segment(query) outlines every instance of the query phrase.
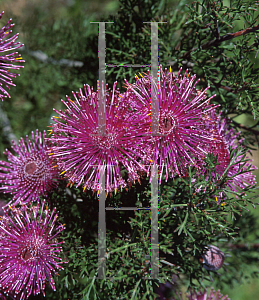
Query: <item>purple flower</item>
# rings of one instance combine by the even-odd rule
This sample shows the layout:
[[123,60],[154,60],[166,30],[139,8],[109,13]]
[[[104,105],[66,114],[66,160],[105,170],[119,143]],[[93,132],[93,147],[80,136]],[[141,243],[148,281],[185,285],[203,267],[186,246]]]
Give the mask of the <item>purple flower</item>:
[[189,300],[230,300],[227,295],[223,296],[220,292],[220,290],[217,290],[216,293],[212,287],[211,290],[209,292],[206,290],[203,292],[199,292],[198,294],[194,292],[193,292],[188,296]]
[[43,135],[36,130],[36,136],[32,131],[32,140],[29,140],[28,136],[26,136],[26,145],[22,137],[18,146],[13,142],[12,149],[19,155],[17,156],[13,155],[8,149],[4,154],[8,156],[8,162],[0,161],[0,183],[3,185],[0,188],[5,193],[9,193],[13,194],[13,199],[9,202],[15,205],[21,201],[27,203],[30,201],[34,201],[40,196],[45,196],[47,192],[52,190],[57,184],[57,179],[59,178],[58,171],[52,167],[53,160],[48,156],[47,152],[48,148],[45,142],[46,133],[44,131]]
[[[137,77],[136,84],[130,84],[126,81],[128,91],[131,91],[130,102],[137,115],[141,115],[147,119],[145,124],[149,124],[145,133],[149,138],[145,145],[145,151],[152,153],[152,163],[159,165],[159,178],[160,184],[165,169],[166,182],[169,176],[173,177],[177,175],[186,176],[186,168],[190,165],[194,165],[198,167],[195,162],[206,155],[204,148],[206,144],[210,144],[212,140],[211,135],[211,130],[203,130],[213,124],[213,120],[205,117],[210,111],[215,109],[215,106],[208,103],[213,96],[208,99],[206,93],[209,87],[202,91],[197,90],[195,87],[199,80],[194,83],[195,75],[189,77],[187,69],[183,77],[180,75],[181,69],[176,76],[172,71],[163,70],[161,65],[158,73],[158,83],[155,83],[155,79],[148,73],[142,78]],[[151,126],[151,113],[151,93],[156,100],[157,98],[157,108],[158,114],[156,120],[159,124],[158,135],[151,136]]]
[[57,256],[62,251],[61,242],[57,242],[60,232],[64,230],[64,225],[55,223],[59,214],[55,213],[55,208],[51,213],[47,205],[44,209],[45,201],[40,204],[37,201],[37,206],[32,206],[23,205],[19,208],[13,207],[1,218],[0,223],[0,288],[7,295],[11,294],[13,297],[21,300],[26,299],[32,294],[38,294],[42,291],[44,295],[45,285],[47,281],[53,290],[55,290],[55,284],[52,275],[56,274],[56,270],[63,269],[60,265],[62,259]]
[[[217,116],[215,112],[212,112],[210,117],[216,121],[213,129],[214,133],[214,139],[210,146],[206,146],[206,151],[211,154],[218,155],[218,163],[220,164],[215,167],[215,172],[212,172],[211,176],[213,181],[216,182],[219,177],[223,175],[230,162],[230,146],[234,150],[243,149],[242,140],[236,141],[241,132],[236,133],[233,128],[230,130],[229,124],[230,120],[221,117],[222,111]],[[245,163],[239,163],[243,155],[242,153],[241,155],[237,156],[233,161],[234,164],[228,169],[227,174],[228,177],[232,177],[227,183],[228,187],[233,191],[238,192],[243,189],[249,185],[256,185],[255,176],[251,171],[258,169],[251,164],[251,159]],[[206,170],[201,168],[200,174],[206,174]],[[240,166],[243,173],[236,175],[239,171]],[[207,174],[207,179],[209,178],[209,174]]]
[[[6,52],[15,50],[23,46],[20,42],[15,42],[17,39],[19,34],[18,33],[12,36],[13,37],[8,37],[12,32],[11,28],[15,25],[9,23],[13,20],[11,18],[4,27],[0,30],[0,98],[3,102],[3,98],[10,97],[9,93],[3,88],[3,84],[10,90],[10,86],[14,86],[16,85],[12,82],[12,78],[16,78],[19,74],[10,72],[10,69],[17,70],[24,67],[20,65],[15,65],[12,63],[17,61],[21,62],[25,62],[24,61],[21,56],[18,52],[6,53]],[[0,19],[2,18],[4,11],[0,15]]]
[[143,132],[141,118],[133,117],[129,108],[129,104],[127,94],[120,94],[114,82],[113,90],[108,90],[106,85],[105,97],[106,105],[106,131],[104,136],[99,133],[98,120],[98,109],[99,89],[96,93],[89,85],[84,85],[84,93],[81,88],[78,94],[73,92],[74,102],[67,96],[67,102],[62,101],[68,109],[59,112],[54,109],[59,115],[56,119],[52,127],[53,133],[50,139],[53,145],[50,155],[56,159],[58,165],[63,171],[69,179],[71,184],[75,182],[78,186],[82,184],[86,189],[100,190],[99,178],[100,166],[104,166],[101,175],[106,171],[105,188],[106,192],[111,192],[120,188],[126,187],[126,182],[121,173],[124,167],[128,174],[129,181],[134,181],[140,177],[138,172],[145,169],[138,161],[139,156],[148,157],[143,151],[144,144],[141,135]]

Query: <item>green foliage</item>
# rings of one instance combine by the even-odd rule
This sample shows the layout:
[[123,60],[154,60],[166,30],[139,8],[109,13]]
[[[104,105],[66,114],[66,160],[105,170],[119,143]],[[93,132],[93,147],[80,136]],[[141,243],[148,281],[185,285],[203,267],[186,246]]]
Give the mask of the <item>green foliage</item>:
[[[248,149],[257,146],[259,83],[258,78],[258,28],[258,1],[215,1],[209,0],[172,2],[153,0],[121,0],[118,12],[109,16],[87,15],[85,8],[80,10],[83,1],[76,1],[63,17],[48,15],[51,0],[38,7],[31,4],[29,14],[25,12],[18,20],[25,46],[24,56],[26,63],[20,77],[15,80],[16,87],[11,90],[12,99],[4,101],[3,108],[7,114],[16,137],[24,136],[37,128],[42,131],[49,125],[53,107],[61,109],[61,98],[87,83],[95,88],[98,77],[98,25],[89,21],[107,21],[115,23],[106,25],[106,64],[151,64],[151,34],[150,25],[142,22],[168,22],[159,25],[159,63],[177,73],[181,66],[201,79],[197,87],[204,89],[210,84],[208,96],[216,94],[212,101],[220,106],[224,117],[229,115],[233,118],[242,114],[250,115],[257,120],[253,127],[245,127],[235,121],[230,126],[242,132],[239,138],[244,138],[245,150],[231,151],[229,168],[236,158],[243,154],[239,164],[245,164]],[[230,191],[226,184],[231,178],[227,178],[227,171],[214,183],[203,176],[198,176],[195,168],[191,167],[185,177],[177,177],[161,184],[159,194],[159,279],[151,279],[150,274],[150,211],[143,209],[132,211],[106,211],[107,244],[107,280],[98,280],[98,198],[90,192],[83,192],[81,188],[68,187],[65,180],[49,197],[52,206],[56,206],[60,213],[61,222],[66,224],[66,234],[62,237],[66,242],[64,246],[64,259],[68,262],[56,278],[56,293],[47,288],[46,299],[154,299],[155,286],[177,275],[181,284],[198,289],[204,285],[209,286],[212,276],[216,287],[230,286],[244,279],[244,271],[250,277],[257,276],[257,271],[251,267],[258,264],[259,257],[255,247],[249,246],[249,242],[258,243],[259,239],[258,223],[247,207],[255,207],[254,200],[255,187],[250,187],[238,192]],[[125,206],[149,207],[151,194],[150,183],[143,177],[140,184],[133,185],[129,191],[123,191],[107,197],[106,206],[116,207]],[[199,260],[209,244],[218,245],[223,252],[232,256],[226,257],[227,265],[216,273],[205,271]],[[118,79],[118,87],[122,88],[124,78],[133,83],[135,73],[147,71],[148,67],[138,68],[106,67],[106,81],[111,84]],[[210,177],[217,164],[217,157],[208,156],[206,160],[207,173]],[[71,67],[54,63],[61,59],[66,59],[83,62],[83,67]],[[43,62],[32,56],[30,51],[42,51],[50,58]],[[0,152],[11,145],[7,139],[1,136]],[[219,203],[220,195],[224,195],[224,199]],[[242,33],[247,27],[252,29]]]
[[[151,189],[147,179],[142,177],[141,184],[133,185],[129,191],[123,191],[114,196],[107,195],[106,206],[116,207],[131,206],[141,208],[135,211],[106,211],[107,236],[106,269],[107,280],[98,280],[98,243],[97,239],[98,225],[98,199],[90,192],[84,192],[80,189],[72,187],[66,189],[64,181],[49,197],[52,205],[57,207],[60,212],[61,219],[66,225],[64,256],[68,263],[56,279],[57,292],[48,291],[48,297],[59,300],[62,295],[66,299],[154,299],[154,287],[176,274],[181,280],[194,288],[200,289],[206,282],[211,280],[208,272],[202,266],[199,260],[208,244],[219,245],[222,250],[229,250],[227,245],[243,244],[250,233],[251,229],[255,230],[256,224],[255,219],[246,207],[250,203],[254,205],[251,198],[243,191],[231,196],[226,183],[231,179],[223,175],[216,184],[206,180],[204,176],[197,176],[197,169],[190,167],[189,172],[184,178],[178,177],[161,184],[159,191],[159,280],[150,278],[150,235],[151,229],[149,209],[140,209],[150,206]],[[216,273],[213,278],[219,288],[225,283],[231,286],[236,279],[240,280],[245,266],[258,263],[259,258],[254,249],[247,249],[244,245],[244,249],[233,249],[231,259],[228,259],[228,266]],[[206,161],[206,168],[210,177],[217,164],[217,158],[209,155]],[[217,197],[221,192],[225,195],[224,200],[220,204]],[[232,151],[231,158],[241,154]],[[253,270],[250,275],[255,277],[258,273]],[[244,156],[239,163],[246,161]]]

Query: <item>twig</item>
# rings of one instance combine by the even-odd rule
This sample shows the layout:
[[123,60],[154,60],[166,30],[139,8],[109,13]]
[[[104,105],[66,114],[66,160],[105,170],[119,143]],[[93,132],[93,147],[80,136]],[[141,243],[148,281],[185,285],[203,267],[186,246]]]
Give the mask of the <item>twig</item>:
[[138,0],[138,4],[139,12],[142,19],[143,14],[142,13],[141,1],[139,0]]
[[180,50],[181,45],[184,40],[188,37],[189,37],[192,31],[193,31],[192,27],[184,36],[179,42],[176,46],[175,49],[176,50]]
[[244,244],[240,243],[242,244],[228,244],[227,247],[232,249],[236,249],[245,248],[245,249],[252,248],[257,248],[255,249],[259,248],[259,243],[249,244]]
[[[217,46],[220,43],[234,38],[243,35],[245,35],[251,32],[256,32],[254,31],[259,30],[259,25],[258,25],[254,27],[250,27],[243,30],[238,31],[234,33],[229,33],[225,35],[215,39],[213,41],[209,41],[200,46],[202,50],[207,49],[213,46]],[[182,58],[188,57],[190,53],[197,50],[198,48],[199,47],[195,47],[193,48],[184,54],[183,54]]]
[[49,57],[43,52],[39,50],[37,51],[33,51],[29,50],[23,46],[20,50],[25,52],[39,60],[43,62],[50,63],[56,65],[61,65],[71,67],[81,67],[85,64],[83,62],[74,60],[64,59],[56,60],[50,57]]
[[237,123],[236,121],[232,120],[234,124],[241,128],[253,133],[254,134],[257,136],[258,134],[259,136],[259,131],[252,128],[258,125],[256,124],[251,127],[248,127],[242,124]]
[[17,145],[18,143],[18,141],[15,135],[12,130],[9,119],[8,119],[7,115],[2,109],[2,103],[0,103],[0,124],[2,128],[3,134],[8,140],[11,146],[12,144],[12,139]]
[[225,86],[221,85],[217,83],[211,79],[210,79],[213,84],[215,87],[223,89],[229,92],[231,92],[235,94],[240,92],[241,91],[245,90],[247,87],[247,83],[245,82],[243,87],[235,89],[231,88],[233,87]]
[[[181,63],[185,65],[186,65],[186,66],[188,69],[194,67],[195,64],[187,61],[182,61]],[[168,65],[172,67],[172,69],[175,65],[175,70],[178,70],[177,61],[168,61]]]
[[259,135],[259,131],[257,130],[255,130],[246,126],[242,124],[239,124],[239,128],[240,127],[246,130],[251,132],[256,135]]

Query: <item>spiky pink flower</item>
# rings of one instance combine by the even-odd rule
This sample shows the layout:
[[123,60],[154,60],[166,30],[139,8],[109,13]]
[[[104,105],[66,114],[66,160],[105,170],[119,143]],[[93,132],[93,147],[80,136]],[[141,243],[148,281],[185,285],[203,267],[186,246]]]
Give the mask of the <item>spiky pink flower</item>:
[[208,249],[202,257],[203,259],[203,266],[206,270],[213,271],[219,270],[222,266],[224,262],[224,254],[218,247],[211,245],[210,245],[207,247]]
[[46,133],[44,131],[43,135],[36,129],[36,136],[32,131],[32,140],[29,140],[28,136],[26,136],[26,145],[22,137],[18,146],[13,142],[12,149],[19,155],[17,156],[13,155],[8,149],[4,153],[8,158],[8,162],[0,161],[0,182],[2,186],[0,188],[4,193],[9,193],[13,194],[13,198],[11,202],[15,205],[21,201],[27,203],[30,201],[34,201],[40,196],[44,196],[56,186],[58,181],[59,175],[57,170],[53,168],[53,159],[49,158],[47,151],[48,149],[45,140]]
[[198,294],[194,292],[193,292],[188,296],[189,300],[230,300],[230,299],[227,295],[223,296],[220,292],[220,290],[215,291],[212,287],[211,290],[209,292],[206,290],[203,292],[198,292]]
[[[143,152],[144,142],[145,138],[140,136],[143,132],[141,118],[132,118],[132,113],[129,109],[129,103],[126,94],[121,95],[114,82],[113,90],[109,90],[106,84],[105,96],[106,110],[106,128],[105,135],[99,134],[98,119],[98,110],[99,88],[96,93],[89,85],[85,85],[83,90],[73,94],[75,100],[73,101],[67,96],[67,102],[62,101],[68,109],[59,112],[54,109],[58,114],[53,125],[53,133],[50,139],[53,145],[50,154],[56,159],[59,166],[64,172],[71,183],[77,183],[77,187],[82,184],[84,189],[100,190],[100,182],[99,174],[104,174],[106,171],[105,188],[106,192],[111,192],[119,187],[124,188],[127,184],[121,173],[123,169],[127,171],[129,180],[133,180],[139,179],[138,171],[145,169],[138,161],[139,156],[149,156]],[[104,167],[100,173],[100,166]]]
[[[18,52],[6,53],[7,52],[15,50],[23,46],[20,42],[15,42],[17,39],[19,34],[18,33],[8,38],[8,37],[12,32],[11,28],[15,25],[14,24],[10,24],[12,20],[11,18],[4,27],[0,30],[0,98],[3,102],[3,98],[10,97],[9,93],[3,88],[3,84],[10,90],[10,86],[14,86],[16,85],[12,82],[12,78],[16,78],[19,74],[10,72],[10,69],[17,70],[25,66],[20,65],[16,65],[12,62],[24,62],[21,56]],[[5,12],[4,11],[0,15],[0,20]]]
[[[184,76],[180,76],[181,68],[177,75],[166,69],[163,71],[161,65],[158,74],[158,81],[156,81],[149,72],[143,78],[137,78],[136,83],[130,85],[126,80],[126,85],[131,93],[129,100],[137,115],[141,115],[146,117],[146,121],[149,125],[145,134],[150,136],[145,145],[145,151],[152,153],[152,164],[159,164],[159,180],[161,184],[164,169],[166,182],[170,176],[171,177],[178,175],[185,176],[187,166],[192,165],[196,165],[197,158],[203,158],[206,154],[204,148],[206,144],[210,144],[212,140],[210,130],[203,129],[214,121],[205,117],[210,111],[215,109],[215,105],[210,105],[209,102],[214,96],[207,98],[206,93],[209,87],[202,91],[197,90],[195,87],[199,80],[195,82],[195,74],[189,78],[187,69]],[[158,115],[155,121],[159,124],[158,135],[151,136],[151,97],[157,100],[157,109]]]
[[5,212],[5,216],[1,218],[0,223],[0,288],[7,295],[11,294],[16,299],[25,300],[32,294],[38,294],[42,291],[45,296],[45,286],[46,282],[50,284],[51,288],[55,291],[55,285],[53,277],[57,270],[62,269],[62,259],[57,256],[63,250],[60,245],[64,242],[58,242],[59,235],[64,229],[64,225],[55,223],[58,217],[58,213],[55,213],[55,207],[52,212],[45,205],[45,201],[42,201],[41,206],[38,201],[36,206],[32,206],[22,205],[20,208],[14,207]]
[[[215,172],[212,172],[211,177],[214,182],[223,175],[228,166],[230,162],[230,146],[234,150],[241,149],[243,148],[242,144],[242,140],[236,141],[241,132],[235,132],[234,129],[229,127],[230,120],[226,118],[221,118],[222,112],[217,115],[215,112],[211,112],[210,118],[216,121],[214,126],[213,133],[214,138],[212,143],[204,149],[209,153],[216,155],[218,155],[218,163],[220,164],[215,167]],[[251,165],[251,159],[244,163],[239,162],[242,158],[243,154],[241,154],[234,159],[231,167],[227,171],[227,176],[233,178],[227,181],[227,186],[233,191],[238,192],[248,186],[256,184],[255,175],[250,172],[257,169],[255,166]],[[209,178],[209,174],[205,173],[208,172],[203,168],[201,168],[200,174],[207,174],[207,178]],[[241,170],[243,173],[239,174]]]

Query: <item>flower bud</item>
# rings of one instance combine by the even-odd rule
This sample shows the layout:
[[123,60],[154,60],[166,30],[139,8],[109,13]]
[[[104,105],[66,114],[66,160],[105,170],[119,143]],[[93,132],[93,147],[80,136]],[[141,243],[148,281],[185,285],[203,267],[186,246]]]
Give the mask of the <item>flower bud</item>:
[[208,249],[204,255],[202,256],[203,260],[203,266],[206,270],[211,271],[215,271],[221,268],[223,264],[224,260],[224,254],[218,247],[211,245],[207,246]]

